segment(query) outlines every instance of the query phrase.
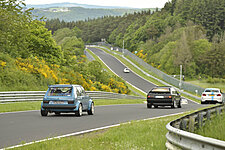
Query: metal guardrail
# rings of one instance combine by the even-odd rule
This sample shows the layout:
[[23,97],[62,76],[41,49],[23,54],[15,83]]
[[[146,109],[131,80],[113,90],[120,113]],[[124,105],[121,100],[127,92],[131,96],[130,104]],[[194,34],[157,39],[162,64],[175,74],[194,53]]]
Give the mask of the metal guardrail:
[[[43,100],[44,94],[45,96],[46,91],[12,91],[8,92],[0,92],[0,102],[10,102],[27,101],[39,101]],[[145,99],[145,97],[135,96],[128,95],[124,94],[112,93],[112,92],[94,91],[86,91],[87,94],[93,99]]]
[[192,133],[190,132],[193,132],[195,128],[198,128],[204,126],[206,120],[210,120],[213,117],[221,114],[222,112],[225,113],[225,106],[223,105],[218,105],[212,108],[209,108],[187,115],[169,123],[166,126],[168,132],[166,135],[167,140],[166,145],[166,146],[168,150],[180,149],[209,150],[207,149],[214,150],[225,150],[225,141],[218,140],[213,138],[206,137]]
[[[165,81],[173,85],[174,86],[179,87],[179,85],[180,81],[177,79],[155,68],[149,64],[145,62],[140,58],[138,57],[134,54],[129,51],[130,50],[120,48],[118,47],[113,47],[112,45],[104,43],[105,42],[98,42],[93,44],[100,45],[110,47],[110,49],[121,52],[128,56],[142,66],[143,66]],[[201,94],[204,90],[204,88],[198,86],[182,81],[181,82],[181,87],[183,90],[191,92],[196,94],[201,95]]]

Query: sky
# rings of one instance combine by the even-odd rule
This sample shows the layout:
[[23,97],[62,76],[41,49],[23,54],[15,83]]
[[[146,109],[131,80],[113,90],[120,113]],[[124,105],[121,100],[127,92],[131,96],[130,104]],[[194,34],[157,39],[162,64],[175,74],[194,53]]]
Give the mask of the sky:
[[154,8],[158,7],[159,8],[163,8],[165,3],[169,1],[170,0],[25,0],[25,3],[28,4],[44,4],[57,3],[68,2],[72,3],[87,4],[92,5],[109,6],[120,6],[124,7],[141,8]]

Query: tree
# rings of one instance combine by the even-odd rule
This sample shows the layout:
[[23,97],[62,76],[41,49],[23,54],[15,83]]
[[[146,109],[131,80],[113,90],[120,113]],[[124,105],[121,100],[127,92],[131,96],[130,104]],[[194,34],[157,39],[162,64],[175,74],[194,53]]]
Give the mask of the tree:
[[174,63],[176,66],[183,65],[184,71],[186,74],[187,72],[187,68],[190,62],[191,62],[192,56],[189,45],[188,46],[186,34],[184,31],[183,33],[180,40],[177,43],[176,49],[174,50],[175,60],[174,58]]
[[55,64],[59,64],[61,63],[62,55],[62,51],[60,47],[56,45],[56,43],[52,37],[51,32],[46,29],[48,28],[45,28],[45,23],[40,21],[35,20],[31,22],[30,27],[30,35],[28,40],[27,38],[28,44],[28,52],[33,55],[36,56],[42,57],[43,58],[47,61],[53,63],[51,64],[57,63]]

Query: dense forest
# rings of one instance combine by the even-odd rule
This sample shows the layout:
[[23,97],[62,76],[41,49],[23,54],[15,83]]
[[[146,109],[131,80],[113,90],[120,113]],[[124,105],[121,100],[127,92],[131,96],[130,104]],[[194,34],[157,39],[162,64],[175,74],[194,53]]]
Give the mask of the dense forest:
[[103,68],[98,61],[89,62],[84,54],[84,44],[83,39],[79,38],[81,30],[76,27],[71,29],[67,28],[59,29],[52,35],[45,26],[46,25],[44,21],[34,20],[30,9],[24,11],[25,4],[20,1],[12,0],[2,0],[0,3],[0,69],[1,72],[0,77],[0,91],[19,90],[46,90],[48,85],[55,84],[80,84],[87,90],[100,90],[126,94],[130,92],[125,82],[119,77],[109,75]]
[[155,67],[169,74],[179,74],[179,66],[183,65],[184,73],[186,77],[193,78],[205,77],[218,78],[225,78],[224,71],[225,73],[225,31],[224,17],[225,11],[225,0],[173,0],[166,3],[164,7],[160,11],[156,9],[154,12],[149,11],[144,11],[117,17],[109,16],[84,21],[70,22],[64,22],[56,19],[52,20],[47,20],[46,27],[54,32],[57,28],[67,27],[72,28],[76,26],[78,28],[82,31],[81,38],[88,43],[100,41],[101,38],[104,38],[111,44],[122,47],[123,41],[124,39],[125,48],[131,51],[131,52],[138,51],[137,55],[145,61]]

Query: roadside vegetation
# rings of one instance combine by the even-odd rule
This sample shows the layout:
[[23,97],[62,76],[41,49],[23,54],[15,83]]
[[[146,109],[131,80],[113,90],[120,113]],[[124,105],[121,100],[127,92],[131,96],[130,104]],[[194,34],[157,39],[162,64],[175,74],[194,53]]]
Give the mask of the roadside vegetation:
[[[41,101],[37,101],[35,102],[18,102],[4,103],[0,103],[0,113],[9,112],[23,111],[36,110],[40,110],[41,106]],[[143,99],[110,99],[112,100],[108,99],[106,100],[104,99],[97,99],[99,100],[94,100],[94,102],[95,106],[108,105],[126,104],[143,104],[145,100]]]
[[222,92],[225,93],[225,79],[219,79],[215,78],[214,80],[209,78],[210,79],[204,80],[206,79],[200,80],[196,80],[186,81],[192,84],[194,84],[204,88],[210,88],[208,87],[217,88],[221,89]]
[[0,21],[1,28],[0,41],[0,67],[1,74],[0,75],[0,91],[46,90],[49,84],[78,84],[83,86],[87,90],[93,91],[97,90],[111,92],[126,94],[130,94],[130,91],[124,80],[114,75],[110,75],[104,70],[99,62],[95,61],[89,62],[84,54],[84,41],[80,38],[81,32],[77,27],[71,29],[67,28],[60,29],[54,32],[54,35],[51,35],[51,31],[48,31],[43,20],[32,20],[31,10],[29,9],[25,11],[22,8],[26,6],[20,1],[3,1],[0,4],[0,12],[1,16]]
[[[185,78],[195,80],[200,78],[203,79],[216,78],[225,79],[224,75],[225,67],[224,63],[225,57],[225,45],[224,10],[225,4],[224,0],[182,0],[173,0],[166,3],[163,9],[153,11],[149,10],[145,10],[133,14],[129,14],[119,17],[108,16],[103,18],[93,19],[86,21],[78,21],[74,26],[78,27],[82,32],[82,39],[87,42],[98,42],[104,39],[115,46],[123,47],[123,40],[124,42],[124,48],[134,53],[148,63],[166,73],[172,75],[179,75],[179,66],[182,65]],[[64,24],[64,23],[59,24],[65,27],[72,25],[72,23]],[[56,27],[54,23],[48,24],[48,28],[52,26]]]
[[101,130],[94,132],[78,136],[71,137],[51,140],[17,148],[15,148],[16,150],[30,149],[34,150],[45,149],[55,150],[68,149],[72,149],[85,150],[83,149],[100,150],[104,149],[107,150],[136,149],[138,150],[157,149],[163,150],[167,148],[165,146],[166,140],[165,136],[167,132],[166,125],[169,122],[176,119],[182,115],[175,115],[177,116],[162,117],[162,118],[146,120],[147,121],[132,121],[129,123],[122,124],[119,126],[104,130]]
[[220,140],[225,141],[225,133],[224,135],[225,127],[225,114],[224,111],[222,115],[219,115],[211,119],[210,121],[206,121],[205,125],[202,127],[196,130],[195,131],[194,133],[204,136],[214,138]]

